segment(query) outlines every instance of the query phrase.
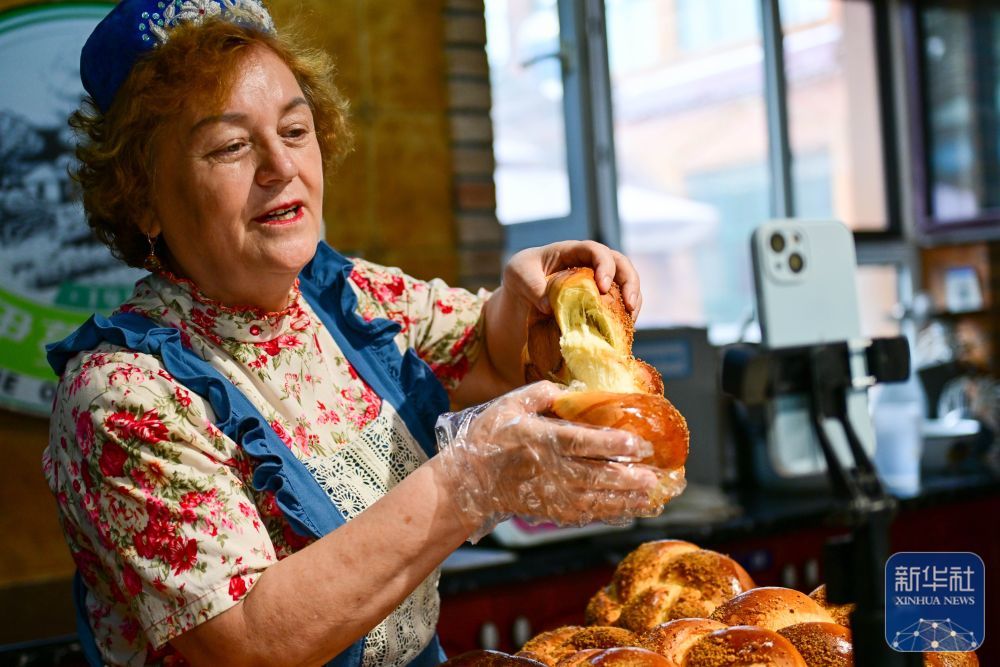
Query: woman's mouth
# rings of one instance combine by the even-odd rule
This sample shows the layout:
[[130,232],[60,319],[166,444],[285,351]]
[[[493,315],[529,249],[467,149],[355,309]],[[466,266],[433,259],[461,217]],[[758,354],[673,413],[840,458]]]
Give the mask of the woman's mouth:
[[263,215],[254,218],[254,221],[266,224],[272,224],[276,225],[292,223],[300,220],[303,216],[304,206],[297,202],[274,209]]

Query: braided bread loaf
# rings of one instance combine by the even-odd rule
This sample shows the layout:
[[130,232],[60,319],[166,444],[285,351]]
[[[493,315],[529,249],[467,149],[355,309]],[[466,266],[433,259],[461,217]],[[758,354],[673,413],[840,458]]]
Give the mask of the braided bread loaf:
[[728,557],[713,551],[699,549],[695,544],[677,540],[662,540],[641,545],[619,564],[609,584],[594,595],[586,608],[586,623],[619,626],[638,632],[650,629],[664,622],[681,618],[706,618],[720,605],[739,593],[753,588],[754,582],[740,565]]
[[567,626],[540,634],[526,643],[516,655],[532,659],[553,667],[563,659],[580,651],[591,649],[602,649],[632,646],[636,646],[637,638],[631,631],[615,627],[593,627]]

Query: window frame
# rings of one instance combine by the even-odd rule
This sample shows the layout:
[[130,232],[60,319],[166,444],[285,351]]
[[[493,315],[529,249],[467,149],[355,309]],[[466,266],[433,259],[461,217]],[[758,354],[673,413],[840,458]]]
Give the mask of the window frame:
[[916,230],[925,238],[934,242],[953,242],[1000,239],[1000,206],[980,211],[978,215],[945,220],[934,214],[931,200],[929,138],[930,130],[926,110],[927,93],[924,84],[926,69],[926,60],[922,46],[925,37],[919,17],[919,9],[936,4],[934,0],[898,0],[903,47],[905,53],[906,101],[907,112],[910,122],[908,139],[913,157],[911,169],[912,191],[910,205],[913,211]]
[[[765,97],[767,113],[770,170],[775,187],[771,189],[772,217],[796,217],[792,168],[794,161],[791,151],[783,42],[784,37],[781,25],[780,0],[759,0],[765,67]],[[884,179],[886,186],[886,229],[878,231],[863,230],[854,232],[856,245],[862,245],[901,239],[903,229],[901,212],[899,179],[894,177],[898,172],[897,128],[894,114],[895,104],[893,89],[891,35],[889,9],[886,3],[875,0],[840,0],[868,3],[874,12],[876,67],[879,117],[881,129]],[[881,247],[881,243],[871,247]]]
[[557,5],[560,28],[560,50],[546,57],[559,59],[562,75],[567,178],[569,182],[570,210],[566,216],[505,225],[505,250],[508,255],[522,249],[565,239],[594,239],[613,247],[619,247],[617,196],[614,185],[617,181],[614,153],[610,87],[602,0],[567,1],[559,0]]
[[[568,238],[591,238],[614,248],[621,249],[613,116],[604,0],[557,0],[560,28],[560,58],[563,76],[567,166],[570,192],[570,213],[564,218],[534,221],[505,225],[507,254],[521,249]],[[878,0],[838,0],[868,3],[874,11],[876,68],[886,192],[886,230],[853,232],[861,264],[901,264],[907,274],[915,264],[904,240],[902,213],[894,83],[891,8]],[[779,0],[758,0],[765,65],[765,98],[768,130],[771,218],[794,217],[795,213],[783,48]]]

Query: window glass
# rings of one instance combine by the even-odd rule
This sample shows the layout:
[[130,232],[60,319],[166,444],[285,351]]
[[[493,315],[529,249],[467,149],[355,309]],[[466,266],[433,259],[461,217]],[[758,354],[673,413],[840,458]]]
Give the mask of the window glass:
[[[683,52],[703,51],[757,39],[760,34],[760,16],[757,2],[747,2],[743,0],[677,0],[675,25],[678,49]],[[608,1],[608,15],[610,16],[612,2]],[[628,0],[620,0],[621,4],[628,4]]]
[[559,21],[556,0],[486,0],[487,48],[491,79],[497,209],[498,220],[505,224],[564,217],[570,213],[569,178],[567,173],[561,63],[558,54],[560,46]]
[[[608,36],[618,180],[618,202],[623,248],[643,277],[644,303],[638,326],[723,323],[744,320],[752,305],[749,241],[751,230],[768,217],[769,185],[761,39],[757,21],[757,0],[700,0],[648,3],[643,0],[607,0]],[[696,53],[686,35],[724,35],[730,36]],[[649,35],[644,41],[628,37],[637,34]],[[639,49],[644,67],[635,66]]]
[[[621,247],[643,276],[644,306],[638,326],[696,325],[733,333],[743,331],[752,314],[753,286],[749,245],[751,231],[771,216],[772,175],[769,154],[760,0],[605,0]],[[795,217],[840,219],[856,230],[884,230],[888,226],[872,3],[831,0],[779,0],[784,36]],[[498,216],[505,223],[562,218],[570,213],[564,116],[561,80],[558,11],[580,11],[573,0],[487,0],[488,48],[493,88]],[[880,319],[896,301],[898,282],[892,270],[862,269],[862,302],[871,331],[893,324]],[[583,133],[602,131],[583,125]]]
[[789,134],[791,147],[794,208],[798,217],[835,218],[857,231],[885,231],[888,225],[882,131],[879,112],[874,10],[871,4],[864,2],[831,2],[827,0],[784,0],[780,5],[783,28]]
[[656,65],[662,48],[661,29],[658,23],[661,12],[659,6],[662,0],[607,0],[606,19],[608,38],[609,59],[616,64],[620,71],[632,70]]
[[900,300],[900,276],[899,267],[895,265],[880,265],[862,265],[858,267],[857,278],[862,334],[867,337],[888,337],[901,335],[900,322],[892,316],[896,305]]
[[839,5],[850,4],[844,0],[833,2],[829,0],[779,0],[779,7],[783,25],[785,29],[803,24],[827,20],[833,5]]
[[925,116],[928,123],[929,198],[933,216],[941,223],[960,221],[980,215],[984,210],[1000,208],[1000,87],[997,71],[1000,64],[1000,12],[994,3],[957,3],[934,3],[920,10],[924,67]]
[[[759,3],[749,3],[742,0],[676,0],[676,21],[678,46],[683,51],[702,51],[756,39],[761,32]],[[783,23],[787,27],[824,19],[830,11],[831,0],[780,0],[779,5]],[[607,0],[608,5],[618,1],[625,5],[630,4],[628,0]]]

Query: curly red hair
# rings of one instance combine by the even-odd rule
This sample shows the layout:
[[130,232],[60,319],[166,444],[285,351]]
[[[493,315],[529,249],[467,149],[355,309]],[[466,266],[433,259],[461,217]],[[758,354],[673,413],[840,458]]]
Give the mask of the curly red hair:
[[87,220],[97,237],[110,248],[114,255],[131,266],[142,267],[150,247],[144,231],[152,214],[152,191],[155,181],[154,158],[162,130],[192,104],[220,112],[236,76],[241,53],[260,46],[271,50],[283,60],[295,76],[312,111],[320,149],[328,169],[339,163],[351,148],[351,134],[347,121],[347,103],[333,83],[333,61],[323,50],[304,48],[291,34],[273,35],[218,19],[198,26],[179,26],[171,31],[170,39],[137,62],[106,113],[100,113],[93,99],[88,97],[68,121],[78,134],[77,158],[81,164],[73,175],[81,186]]

